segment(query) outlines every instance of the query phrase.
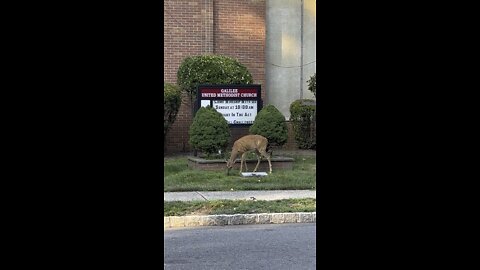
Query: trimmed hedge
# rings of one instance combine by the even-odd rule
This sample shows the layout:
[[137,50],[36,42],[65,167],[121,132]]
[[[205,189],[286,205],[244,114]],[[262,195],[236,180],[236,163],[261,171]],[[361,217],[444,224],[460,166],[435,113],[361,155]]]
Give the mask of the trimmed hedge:
[[184,90],[191,98],[193,100],[195,99],[198,85],[203,84],[252,84],[253,82],[252,76],[246,67],[235,59],[226,56],[216,55],[201,55],[186,57],[182,62],[177,73],[177,82],[183,92]]
[[273,105],[270,104],[264,107],[257,115],[253,124],[249,130],[251,134],[261,135],[267,138],[269,142],[269,145],[276,146],[280,146],[284,145],[287,141],[288,137],[288,130],[285,118],[281,112]]
[[217,112],[214,108],[209,106],[205,107],[201,107],[197,112],[189,130],[189,144],[195,149],[203,152],[208,156],[215,154],[220,150],[224,152],[229,143],[230,135],[230,131],[228,123],[221,113]]
[[311,103],[315,104],[315,100],[307,99],[300,99],[291,103],[290,108],[290,114],[291,112],[290,120],[293,126],[295,136],[295,140],[297,145],[300,149],[314,149],[316,146],[316,134],[314,118],[316,107],[315,105],[310,105],[307,103]]
[[168,83],[164,83],[164,140],[168,131],[175,120],[181,104],[181,92],[179,88],[175,85]]

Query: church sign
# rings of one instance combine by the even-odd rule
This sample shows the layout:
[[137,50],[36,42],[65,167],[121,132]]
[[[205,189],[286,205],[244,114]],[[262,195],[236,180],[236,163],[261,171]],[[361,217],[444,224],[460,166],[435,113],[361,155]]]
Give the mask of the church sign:
[[197,93],[197,108],[209,106],[215,108],[218,112],[222,114],[227,121],[229,125],[252,125],[258,112],[262,109],[261,90],[261,85],[199,85]]

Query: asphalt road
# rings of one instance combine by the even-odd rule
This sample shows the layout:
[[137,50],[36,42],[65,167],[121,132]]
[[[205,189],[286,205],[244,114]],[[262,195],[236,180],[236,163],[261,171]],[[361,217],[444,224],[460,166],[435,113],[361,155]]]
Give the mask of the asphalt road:
[[164,230],[164,269],[171,270],[193,269],[198,270],[252,269],[299,270],[316,269],[316,223],[303,223],[301,224],[280,224],[250,225],[215,227],[207,227],[172,229]]

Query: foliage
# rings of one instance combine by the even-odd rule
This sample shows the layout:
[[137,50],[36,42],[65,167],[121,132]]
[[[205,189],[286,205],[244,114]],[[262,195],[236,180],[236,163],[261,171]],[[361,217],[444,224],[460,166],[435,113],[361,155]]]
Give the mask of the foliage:
[[228,123],[221,113],[217,112],[214,108],[208,106],[206,107],[201,107],[197,112],[189,130],[189,142],[195,150],[199,150],[208,155],[217,154],[219,150],[224,151],[229,143],[230,133]]
[[308,86],[308,90],[310,90],[314,95],[316,98],[316,71],[313,76],[312,75],[308,81],[307,80]]
[[187,56],[182,62],[177,72],[177,81],[182,91],[185,91],[193,100],[195,99],[198,85],[203,84],[249,84],[253,83],[252,76],[246,67],[240,63],[235,59],[226,56],[216,55]]
[[275,106],[270,104],[264,107],[257,115],[253,124],[249,129],[250,133],[255,134],[261,135],[267,138],[270,145],[276,146],[280,146],[286,143],[288,138],[288,129],[283,115]]
[[314,100],[306,99],[300,99],[291,103],[290,108],[290,114],[291,112],[290,120],[292,123],[295,135],[295,139],[298,147],[301,149],[312,149],[316,147],[315,115],[315,105]]
[[173,124],[175,120],[181,104],[181,92],[178,86],[168,83],[164,83],[164,139],[172,124]]

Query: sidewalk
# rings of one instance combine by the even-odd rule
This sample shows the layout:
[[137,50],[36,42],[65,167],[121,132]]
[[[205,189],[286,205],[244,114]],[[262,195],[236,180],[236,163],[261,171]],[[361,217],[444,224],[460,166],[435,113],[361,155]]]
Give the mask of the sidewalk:
[[[293,213],[269,213],[247,214],[223,215],[187,216],[172,216],[164,217],[164,229],[184,227],[209,226],[243,225],[262,224],[302,223],[316,223],[316,212],[307,213],[301,212],[295,212]],[[275,200],[295,198],[316,198],[316,190],[268,190],[266,191],[252,190],[250,191],[238,191],[184,192],[164,192],[164,201],[204,201],[225,199],[232,200]]]
[[164,192],[164,201],[205,201],[226,199],[229,200],[277,200],[295,198],[316,198],[316,190],[267,190],[263,191],[255,190],[250,190],[248,191],[217,191],[173,192]]

